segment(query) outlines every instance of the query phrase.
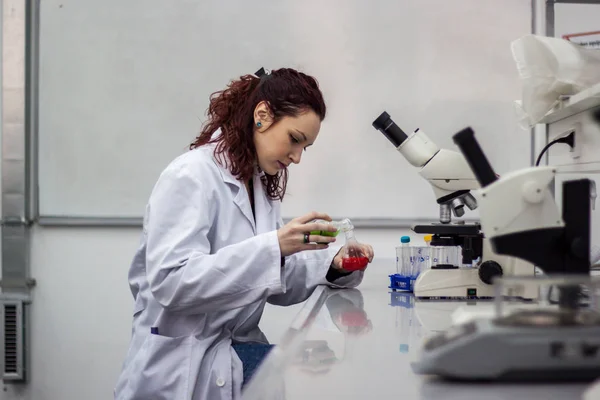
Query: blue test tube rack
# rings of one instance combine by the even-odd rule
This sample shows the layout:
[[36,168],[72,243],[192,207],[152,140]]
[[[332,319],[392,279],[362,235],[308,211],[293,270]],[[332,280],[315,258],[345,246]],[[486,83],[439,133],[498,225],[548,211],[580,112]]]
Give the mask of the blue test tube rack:
[[398,274],[389,275],[390,280],[390,284],[389,288],[393,291],[399,290],[413,292],[414,284],[418,276],[409,276]]

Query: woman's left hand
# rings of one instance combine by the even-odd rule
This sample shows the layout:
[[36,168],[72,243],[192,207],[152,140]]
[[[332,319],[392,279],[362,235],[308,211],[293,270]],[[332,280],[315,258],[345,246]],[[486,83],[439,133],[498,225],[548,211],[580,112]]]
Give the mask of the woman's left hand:
[[[338,252],[334,258],[332,263],[332,267],[340,271],[345,272],[353,272],[351,271],[347,271],[342,268],[342,260],[344,256],[345,252],[346,246],[344,246]],[[374,255],[374,251],[371,245],[365,244],[357,244],[356,246],[359,248],[363,255],[369,259],[369,263],[371,263],[373,259]],[[368,265],[361,269],[364,271]]]

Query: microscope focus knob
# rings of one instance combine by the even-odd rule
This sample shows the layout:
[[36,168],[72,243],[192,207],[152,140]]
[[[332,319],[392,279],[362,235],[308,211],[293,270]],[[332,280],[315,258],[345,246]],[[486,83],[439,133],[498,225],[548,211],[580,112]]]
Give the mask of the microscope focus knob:
[[479,267],[478,273],[481,281],[487,284],[493,284],[493,278],[497,276],[502,276],[503,272],[502,267],[496,261],[489,260],[482,263]]

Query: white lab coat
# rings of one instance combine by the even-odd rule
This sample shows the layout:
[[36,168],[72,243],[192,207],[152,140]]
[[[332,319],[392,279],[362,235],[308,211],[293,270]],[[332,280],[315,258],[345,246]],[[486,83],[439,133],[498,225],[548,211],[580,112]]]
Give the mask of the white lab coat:
[[[232,340],[268,343],[258,326],[266,302],[279,305],[295,304],[308,298],[317,285],[329,284],[324,278],[338,248],[298,253],[286,258],[283,268],[276,229],[282,226],[280,202],[268,200],[258,174],[254,177],[255,221],[245,187],[228,170],[217,163],[213,155],[214,146],[205,146],[185,153],[172,162],[159,177],[147,205],[141,242],[130,267],[129,284],[135,301],[131,342],[114,392],[117,400],[182,400],[186,399],[203,400],[237,399],[240,395],[242,379],[242,363],[231,346]],[[354,272],[335,281],[335,287],[353,287],[361,282],[364,272]],[[151,334],[151,327],[157,327],[159,334]]]

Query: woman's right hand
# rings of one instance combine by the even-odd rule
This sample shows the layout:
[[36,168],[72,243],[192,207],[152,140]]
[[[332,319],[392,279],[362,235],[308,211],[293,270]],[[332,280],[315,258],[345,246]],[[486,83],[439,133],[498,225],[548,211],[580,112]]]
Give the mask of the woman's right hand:
[[326,214],[316,212],[312,212],[301,217],[298,217],[292,220],[277,231],[281,255],[285,257],[301,251],[310,250],[317,250],[326,249],[329,243],[335,242],[336,238],[327,236],[315,235],[309,235],[308,243],[305,243],[305,235],[312,231],[329,231],[334,232],[337,230],[333,225],[322,223],[314,222],[315,219],[319,219],[329,221],[333,220]]

